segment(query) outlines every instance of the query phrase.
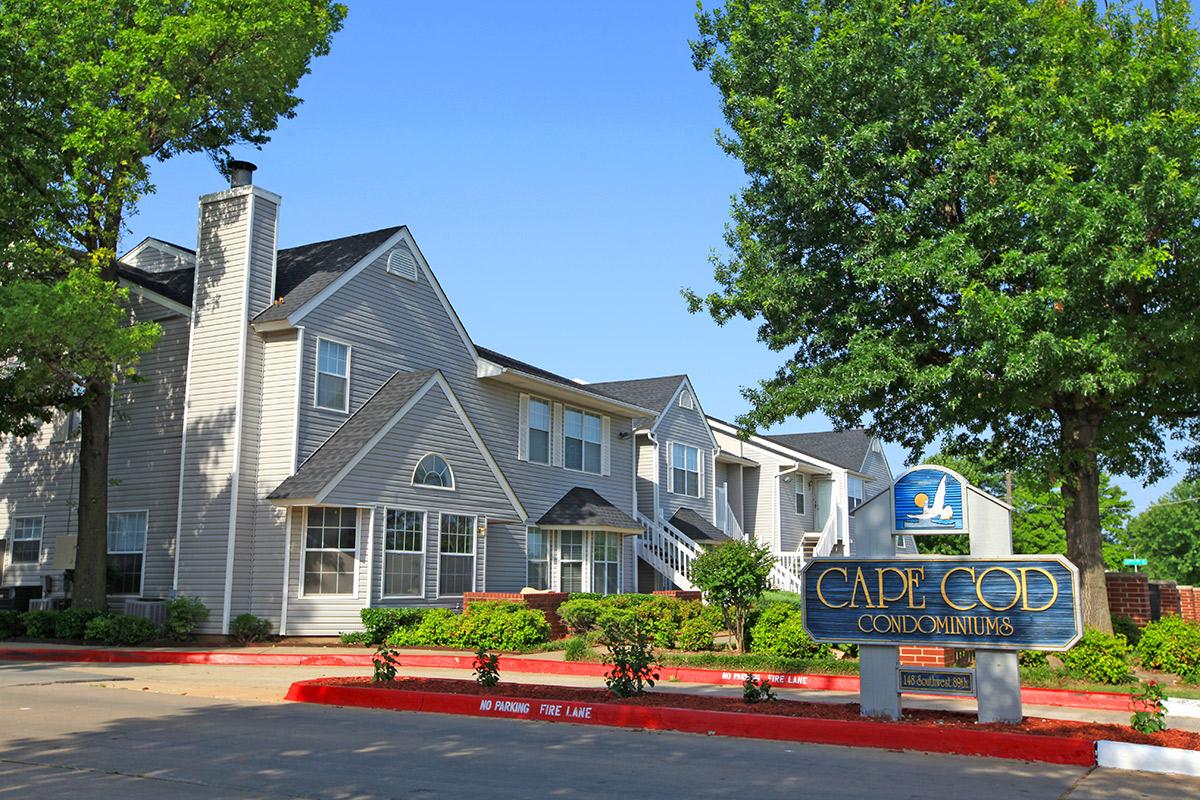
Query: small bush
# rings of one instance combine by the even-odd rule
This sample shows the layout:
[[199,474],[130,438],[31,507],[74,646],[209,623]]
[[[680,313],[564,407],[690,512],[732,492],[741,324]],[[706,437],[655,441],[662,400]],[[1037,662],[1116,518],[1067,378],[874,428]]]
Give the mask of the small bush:
[[836,649],[844,654],[848,658],[857,658],[859,654],[859,646],[855,643],[835,644]]
[[110,632],[114,615],[108,612],[102,612],[101,614],[91,619],[85,624],[83,638],[92,641],[107,641],[110,637]]
[[486,687],[492,687],[498,684],[500,679],[498,666],[499,658],[498,654],[490,653],[483,647],[478,647],[473,664],[473,672],[476,682],[480,685]]
[[1182,677],[1200,670],[1200,625],[1171,615],[1149,624],[1144,630],[1135,651],[1144,667],[1173,673]]
[[422,615],[416,626],[397,628],[390,634],[386,643],[395,647],[423,647],[434,646],[463,647],[463,616],[449,609],[430,609]]
[[549,641],[550,627],[543,612],[515,602],[481,602],[471,604],[468,610],[461,616],[461,634],[462,644],[468,647],[504,650],[518,650]]
[[720,631],[720,624],[705,616],[698,616],[685,621],[680,628],[677,639],[679,648],[690,652],[714,650],[714,635]]
[[389,682],[395,679],[399,662],[399,652],[384,643],[378,645],[375,654],[372,658],[373,668],[373,682]]
[[163,633],[165,637],[174,641],[188,641],[194,632],[209,616],[209,610],[199,598],[180,596],[167,601],[166,606],[166,620],[163,627]]
[[575,636],[566,640],[564,650],[564,660],[574,662],[591,660],[596,654],[585,638],[579,636]]
[[59,612],[55,621],[54,634],[58,639],[83,639],[87,622],[107,612],[100,609],[92,609],[72,607]]
[[643,694],[647,687],[653,687],[659,676],[651,635],[635,621],[629,626],[617,626],[610,630],[611,638],[608,643],[610,651],[604,662],[612,666],[605,676],[605,683],[611,693],[619,697],[629,697]]
[[573,634],[583,634],[596,629],[599,617],[605,608],[604,604],[598,599],[588,598],[582,598],[572,595],[570,599],[560,605],[557,612],[563,622]]
[[1079,643],[1061,656],[1065,670],[1070,676],[1104,684],[1120,684],[1128,681],[1132,674],[1128,663],[1129,649],[1127,642],[1123,636],[1105,634],[1096,630],[1087,630]]
[[399,628],[412,627],[419,623],[426,610],[417,608],[392,608],[377,607],[361,609],[360,616],[368,644],[378,644],[386,641],[391,634]]
[[1018,653],[1018,663],[1020,667],[1049,667],[1047,655],[1044,651],[1030,650],[1023,650]]
[[233,619],[230,624],[230,635],[239,643],[243,645],[256,642],[268,641],[271,637],[271,624],[269,620],[249,613],[244,613]]
[[372,645],[371,636],[365,631],[352,631],[348,632],[339,632],[339,638],[342,644],[347,645]]
[[21,618],[28,637],[37,639],[44,638],[52,638],[55,634],[57,618],[60,612],[51,610],[35,610],[25,612]]
[[1158,733],[1166,729],[1165,719],[1167,714],[1165,702],[1165,695],[1159,682],[1151,681],[1147,683],[1141,683],[1131,691],[1131,703],[1133,711],[1131,718],[1131,727],[1140,732],[1148,734]]
[[106,645],[133,646],[142,644],[156,637],[158,633],[157,626],[148,619],[140,616],[125,614],[118,614],[111,618],[108,628],[108,636],[103,640]]
[[21,612],[13,610],[0,610],[0,640],[17,636],[21,636],[25,634],[25,628]]
[[747,703],[752,704],[776,701],[777,697],[773,692],[769,681],[759,679],[756,675],[748,673],[743,683],[743,700]]
[[1112,614],[1111,618],[1114,633],[1124,635],[1131,647],[1135,647],[1139,642],[1142,635],[1142,630],[1130,617],[1116,614]]
[[829,646],[814,642],[803,629],[803,619],[801,610],[791,604],[781,603],[769,607],[761,612],[751,628],[750,637],[751,652],[763,653],[791,658],[814,658],[827,657],[829,653]]

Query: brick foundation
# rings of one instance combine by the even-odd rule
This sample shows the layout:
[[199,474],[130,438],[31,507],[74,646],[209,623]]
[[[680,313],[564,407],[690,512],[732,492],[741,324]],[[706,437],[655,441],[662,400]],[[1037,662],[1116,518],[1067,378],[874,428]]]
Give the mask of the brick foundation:
[[685,601],[702,601],[702,594],[700,591],[688,590],[656,590],[652,594],[666,596]]
[[550,626],[550,636],[552,640],[563,638],[568,635],[567,627],[557,613],[558,607],[569,598],[569,594],[560,592],[516,593],[484,592],[464,593],[463,602],[464,613],[469,612],[469,605],[474,602],[503,601],[520,602],[531,608],[542,610]]
[[958,651],[954,648],[948,648],[925,646],[901,646],[899,650],[899,664],[913,666],[946,667],[954,666],[957,660]]
[[1143,626],[1151,622],[1151,610],[1149,580],[1145,575],[1133,573],[1118,573],[1110,572],[1105,574],[1109,605],[1111,613],[1131,618],[1138,626]]

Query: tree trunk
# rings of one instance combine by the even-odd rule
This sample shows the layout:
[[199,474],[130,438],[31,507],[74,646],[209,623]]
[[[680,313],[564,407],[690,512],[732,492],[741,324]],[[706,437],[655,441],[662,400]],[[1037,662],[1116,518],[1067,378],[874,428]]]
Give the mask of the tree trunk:
[[111,383],[107,376],[87,380],[86,391],[89,401],[81,411],[78,534],[72,605],[85,608],[102,609],[106,607],[108,456],[110,432],[109,422],[112,399]]
[[1096,449],[1101,419],[1099,414],[1082,414],[1062,420],[1064,453],[1067,457],[1068,469],[1063,477],[1062,488],[1065,510],[1065,526],[1069,558],[1080,571],[1082,619],[1085,627],[1111,633],[1112,629],[1107,593],[1099,507],[1099,472]]

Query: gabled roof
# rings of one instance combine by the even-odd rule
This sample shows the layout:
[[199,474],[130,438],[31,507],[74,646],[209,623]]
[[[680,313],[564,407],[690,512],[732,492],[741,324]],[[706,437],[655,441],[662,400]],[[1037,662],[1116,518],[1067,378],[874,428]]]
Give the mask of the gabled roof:
[[577,390],[585,389],[589,386],[541,368],[491,349],[476,345],[476,349],[480,357],[486,359],[506,368],[518,370],[557,383],[567,386]]
[[402,229],[402,225],[284,249],[277,251],[275,294],[277,298],[283,298],[283,302],[273,304],[255,317],[255,322],[282,320],[315,296]]
[[869,452],[873,437],[866,429],[856,428],[843,431],[834,431],[792,434],[768,435],[763,437],[789,448],[852,471],[860,471]]
[[696,542],[715,544],[731,540],[726,534],[695,511],[689,508],[679,508],[668,522]]
[[687,379],[685,374],[629,380],[591,383],[587,386],[599,393],[661,413],[670,403],[678,390],[680,383]]
[[[593,385],[576,381],[490,349],[475,345],[476,352],[480,359],[514,375],[519,374],[531,377],[535,385],[555,384],[570,390],[572,394],[584,395],[592,398],[592,403],[598,406],[603,404],[609,406],[620,413],[628,413],[638,415],[647,413],[650,409],[595,390]],[[480,378],[486,374],[481,371]],[[499,374],[490,376],[500,378]],[[530,391],[536,389],[524,389]]]
[[151,291],[179,304],[190,307],[193,299],[194,269],[190,267],[167,271],[149,272],[121,262],[117,267],[118,276],[136,285]]
[[622,533],[634,534],[643,532],[642,526],[628,514],[615,506],[591,488],[575,487],[570,490],[541,517],[536,524],[540,527],[555,529],[577,529],[600,530]]

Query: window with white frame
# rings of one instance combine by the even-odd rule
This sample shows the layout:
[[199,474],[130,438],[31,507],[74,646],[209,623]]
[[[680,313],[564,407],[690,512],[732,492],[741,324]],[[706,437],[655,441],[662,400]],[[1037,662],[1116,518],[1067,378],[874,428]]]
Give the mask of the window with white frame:
[[700,497],[700,481],[699,452],[697,448],[677,443],[673,443],[670,450],[671,460],[671,484],[670,489],[672,493],[694,497]]
[[680,407],[690,410],[694,408],[694,400],[692,394],[685,389],[680,394],[678,403]]
[[439,596],[460,595],[474,590],[475,574],[475,520],[474,516],[451,514],[440,514],[439,559]]
[[601,473],[602,421],[600,416],[576,409],[566,408],[564,415],[564,466],[569,469],[598,474]]
[[357,566],[357,508],[336,508],[310,507],[307,512],[304,548],[303,593],[307,595],[353,595]]
[[598,531],[592,533],[592,592],[606,595],[620,593],[620,576],[621,534]]
[[319,338],[317,344],[317,377],[315,404],[318,408],[348,412],[350,346]]
[[798,514],[806,514],[806,481],[804,475],[796,475],[794,479],[795,487],[795,512]]
[[527,455],[530,462],[545,464],[550,464],[551,409],[551,405],[548,401],[531,397],[528,402],[527,449]]
[[384,597],[419,597],[424,595],[425,528],[425,513],[417,511],[388,509],[385,516],[384,570],[383,591]]
[[11,560],[12,564],[27,563],[39,563],[44,523],[44,516],[14,517],[12,525],[12,537]]
[[560,592],[583,592],[584,532],[580,531],[561,531],[560,536]]
[[136,595],[141,593],[141,582],[148,518],[148,511],[116,511],[108,513],[107,524],[107,553],[106,590],[109,595]]
[[863,479],[851,476],[848,480],[848,507],[851,511],[855,509],[864,502],[865,494],[865,488]]
[[546,590],[550,588],[550,567],[548,534],[535,527],[527,528],[527,578],[526,585],[533,589]]
[[454,489],[454,480],[453,473],[448,463],[440,456],[436,454],[427,454],[418,464],[414,472],[412,485],[418,485],[450,489]]

